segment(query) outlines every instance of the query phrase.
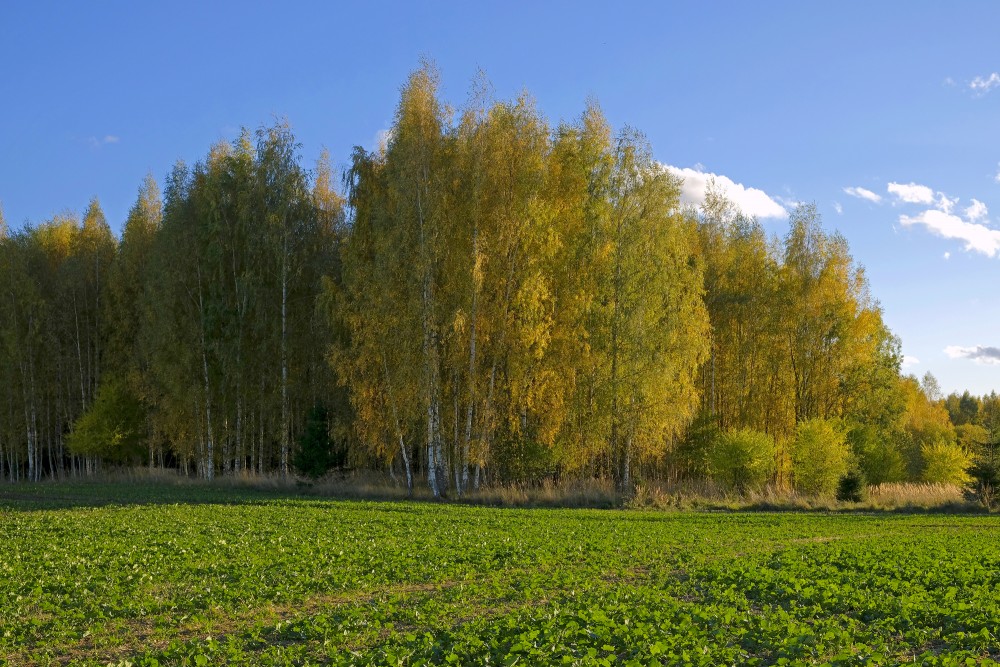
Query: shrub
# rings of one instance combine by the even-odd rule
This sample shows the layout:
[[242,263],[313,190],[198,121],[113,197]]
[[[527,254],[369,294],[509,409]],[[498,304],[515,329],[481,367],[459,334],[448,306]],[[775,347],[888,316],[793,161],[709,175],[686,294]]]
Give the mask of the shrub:
[[686,436],[671,453],[672,462],[686,479],[704,479],[711,476],[712,466],[712,451],[722,433],[716,423],[714,416],[707,412],[702,412],[694,421],[688,431]]
[[141,462],[144,458],[146,439],[146,408],[123,378],[112,377],[102,381],[93,404],[77,421],[67,439],[68,449],[75,454],[98,457],[115,462]]
[[307,418],[306,428],[300,440],[300,447],[294,458],[293,464],[300,473],[315,479],[322,476],[332,468],[335,462],[335,455],[333,451],[333,444],[329,433],[328,412],[322,407],[317,405],[310,409]]
[[711,449],[711,473],[714,480],[730,489],[742,492],[759,488],[768,482],[775,470],[776,445],[773,439],[767,434],[749,429],[726,432],[717,438]]
[[900,482],[906,479],[907,467],[906,460],[903,454],[893,441],[884,434],[869,426],[860,426],[851,429],[846,437],[857,463],[858,468],[867,483],[874,485],[892,482]]
[[798,424],[791,452],[793,479],[793,483],[797,491],[810,495],[833,495],[839,480],[848,472],[850,461],[850,453],[844,434],[837,423],[831,420],[813,419]]
[[845,502],[860,502],[863,500],[865,488],[864,480],[861,474],[855,471],[850,471],[840,479],[838,483],[836,497],[838,501]]
[[924,469],[922,473],[922,480],[927,482],[949,484],[963,485],[969,481],[968,469],[972,463],[971,458],[959,445],[938,441],[921,448],[921,453],[924,464]]

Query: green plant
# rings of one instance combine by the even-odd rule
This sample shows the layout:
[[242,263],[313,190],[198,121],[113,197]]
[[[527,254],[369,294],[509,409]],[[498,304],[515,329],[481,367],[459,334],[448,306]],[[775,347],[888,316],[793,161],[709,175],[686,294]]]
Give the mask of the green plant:
[[328,413],[324,407],[316,405],[308,412],[306,428],[300,439],[299,448],[294,458],[293,464],[300,473],[314,479],[320,477],[330,470],[336,462],[336,458],[333,448],[333,443],[329,433]]
[[937,483],[963,485],[969,481],[968,469],[972,463],[971,456],[957,444],[939,441],[921,447],[921,454],[924,464],[922,475],[923,481]]
[[969,480],[965,488],[965,495],[967,499],[980,503],[988,509],[993,509],[1000,495],[1000,461],[996,455],[987,455],[978,458],[972,467],[968,470]]
[[809,495],[829,495],[835,492],[839,479],[847,473],[850,463],[850,452],[843,433],[837,422],[817,418],[800,423],[797,428],[791,451],[793,478],[793,483],[797,491]]
[[884,433],[870,426],[855,426],[847,434],[846,438],[857,464],[859,473],[863,476],[866,482],[873,485],[904,481],[907,476],[907,466],[905,457],[895,441]]
[[710,476],[712,468],[712,450],[720,437],[721,433],[714,416],[707,411],[702,411],[692,423],[685,437],[671,453],[671,458],[686,479],[704,479]]
[[776,447],[773,438],[766,434],[748,428],[724,433],[718,437],[712,447],[710,461],[713,480],[729,488],[742,493],[760,488],[769,481],[775,470]]
[[809,513],[699,513],[602,510],[507,510],[436,503],[328,501],[200,483],[109,485],[14,485],[10,496],[0,497],[4,530],[0,559],[0,664],[104,666],[291,665],[476,665],[857,664],[996,665],[996,628],[1000,622],[1000,593],[992,564],[1000,561],[997,516],[836,515]]
[[850,471],[838,481],[836,497],[838,501],[845,502],[860,502],[864,499],[865,485],[862,475],[856,471]]

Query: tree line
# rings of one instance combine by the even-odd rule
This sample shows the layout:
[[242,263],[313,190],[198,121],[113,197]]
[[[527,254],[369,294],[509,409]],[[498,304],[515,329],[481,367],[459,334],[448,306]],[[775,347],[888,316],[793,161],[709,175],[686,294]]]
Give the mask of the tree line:
[[934,381],[901,375],[901,351],[842,236],[825,231],[814,205],[798,206],[783,237],[774,237],[715,191],[697,211],[680,206],[680,182],[658,163],[644,137],[633,129],[614,130],[593,102],[576,121],[550,125],[528,96],[495,102],[480,81],[464,107],[454,111],[441,100],[436,70],[425,64],[405,84],[385,145],[371,152],[356,147],[339,189],[325,153],[312,170],[304,167],[288,124],[279,123],[215,146],[195,166],[175,165],[162,191],[147,177],[117,239],[94,199],[81,218],[68,214],[12,232],[0,221],[0,378],[0,474],[12,480],[85,474],[111,462],[173,467],[210,479],[217,474],[322,472],[335,465],[387,470],[411,487],[421,478],[435,495],[460,495],[482,484],[585,476],[611,478],[626,490],[639,479],[709,479],[739,489],[769,484],[823,493],[853,469],[872,483],[907,480],[961,481],[974,455],[998,434],[998,396],[941,396]]

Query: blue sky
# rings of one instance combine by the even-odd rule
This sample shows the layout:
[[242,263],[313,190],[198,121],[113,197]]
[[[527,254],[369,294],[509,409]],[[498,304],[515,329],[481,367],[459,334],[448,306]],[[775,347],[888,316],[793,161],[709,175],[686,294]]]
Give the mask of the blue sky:
[[784,210],[798,201],[815,202],[827,227],[845,234],[908,358],[907,372],[934,372],[945,390],[1000,391],[1000,79],[1000,4],[990,2],[686,3],[505,2],[501,3],[263,3],[223,2],[3,2],[0,9],[0,196],[9,224],[38,223],[64,210],[81,210],[98,195],[113,227],[119,228],[147,171],[161,181],[176,160],[202,159],[211,144],[284,115],[292,124],[309,164],[325,146],[341,167],[356,143],[371,148],[391,121],[400,85],[423,55],[437,61],[448,101],[462,104],[478,69],[484,70],[502,99],[528,89],[551,122],[578,117],[588,96],[596,96],[612,123],[645,131],[659,160],[689,175],[686,196],[697,197],[699,183],[712,173],[776,235],[785,232]]

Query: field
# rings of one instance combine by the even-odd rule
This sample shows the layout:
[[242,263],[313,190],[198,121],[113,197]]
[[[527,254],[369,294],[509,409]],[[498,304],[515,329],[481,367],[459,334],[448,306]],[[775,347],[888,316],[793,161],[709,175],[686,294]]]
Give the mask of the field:
[[245,490],[146,485],[127,487],[65,484],[0,488],[0,665],[565,665],[918,664],[939,665],[996,664],[1000,650],[1000,517],[987,515],[668,512],[595,510],[503,509],[434,504],[320,500]]

